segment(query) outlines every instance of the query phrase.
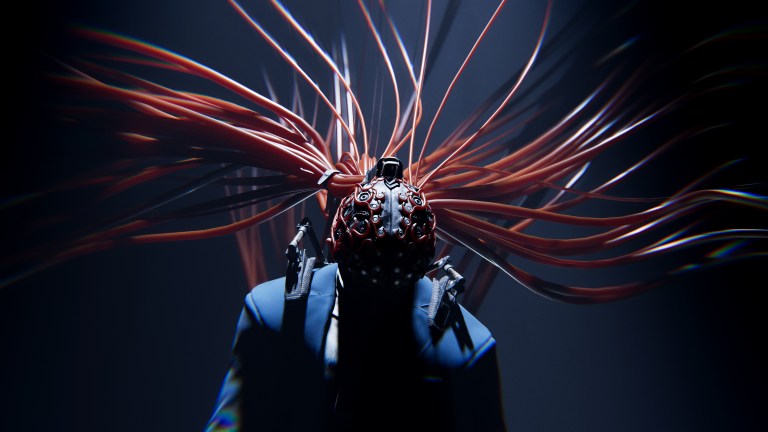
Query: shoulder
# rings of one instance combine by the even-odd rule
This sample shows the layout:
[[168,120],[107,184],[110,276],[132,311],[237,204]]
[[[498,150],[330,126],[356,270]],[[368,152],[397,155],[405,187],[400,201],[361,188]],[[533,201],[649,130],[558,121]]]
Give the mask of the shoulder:
[[[245,297],[245,308],[259,325],[268,327],[279,332],[285,309],[285,277],[262,283],[253,288]],[[336,265],[328,265],[313,271],[310,293],[311,298],[319,296],[325,297],[334,295],[334,280],[336,272]],[[317,302],[310,302],[311,306]]]
[[[418,344],[421,348],[421,356],[428,363],[441,368],[470,368],[481,358],[494,354],[495,341],[490,331],[476,318],[461,306],[457,305],[451,325],[438,333],[431,331],[427,323],[427,310],[432,289],[432,284],[429,278],[423,278],[417,284],[415,293],[412,320],[414,335]],[[251,323],[277,331],[281,331],[285,309],[285,278],[280,278],[259,284],[245,298],[245,309]],[[313,271],[308,305],[307,326],[313,333],[323,328],[323,321],[331,311],[332,301],[335,295],[335,278],[337,267],[334,263]]]
[[489,330],[476,318],[469,312],[461,306],[457,305],[450,325],[440,332],[431,331],[427,323],[427,310],[432,290],[432,282],[427,278],[423,278],[417,285],[415,296],[414,313],[414,331],[418,342],[422,347],[422,356],[427,362],[441,367],[456,368],[470,368],[480,359],[488,355],[494,355],[495,340]]

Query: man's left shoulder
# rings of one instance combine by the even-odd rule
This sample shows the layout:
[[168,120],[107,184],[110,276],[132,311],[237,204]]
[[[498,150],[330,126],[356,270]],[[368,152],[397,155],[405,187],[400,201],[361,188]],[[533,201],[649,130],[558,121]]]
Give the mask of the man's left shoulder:
[[417,289],[415,297],[413,323],[417,342],[422,348],[421,355],[428,363],[447,368],[468,368],[473,366],[477,360],[490,353],[494,352],[495,340],[489,330],[476,318],[468,311],[459,304],[453,306],[450,317],[443,329],[431,328],[427,321],[427,317],[432,288],[432,284],[426,279],[422,279],[417,285]]

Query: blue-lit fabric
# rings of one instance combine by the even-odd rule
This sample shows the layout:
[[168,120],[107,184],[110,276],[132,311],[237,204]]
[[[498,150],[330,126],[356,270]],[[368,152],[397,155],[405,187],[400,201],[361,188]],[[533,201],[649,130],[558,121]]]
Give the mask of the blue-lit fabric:
[[[207,431],[296,430],[338,430],[335,389],[324,372],[324,345],[335,297],[335,280],[337,267],[334,263],[315,271],[306,305],[303,329],[298,331],[289,327],[302,320],[287,319],[287,309],[294,306],[284,301],[284,278],[260,284],[247,295],[235,337],[233,363],[225,378],[213,415],[207,427]],[[423,372],[418,390],[404,389],[410,399],[424,405],[424,413],[436,420],[425,420],[420,427],[434,425],[436,430],[503,430],[494,339],[486,328],[463,308],[455,324],[438,336],[431,333],[427,323],[427,313],[432,287],[431,280],[424,278],[417,283],[412,310],[413,336],[419,348],[418,361]],[[419,409],[412,404],[400,407],[395,399],[392,403],[391,416]],[[414,391],[425,395],[413,395]]]

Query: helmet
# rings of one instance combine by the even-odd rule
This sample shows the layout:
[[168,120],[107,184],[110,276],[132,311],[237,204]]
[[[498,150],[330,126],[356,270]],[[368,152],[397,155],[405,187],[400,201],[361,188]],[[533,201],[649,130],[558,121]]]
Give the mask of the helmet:
[[382,158],[368,174],[365,182],[357,186],[354,192],[341,200],[330,231],[333,257],[338,263],[343,280],[357,286],[383,290],[404,288],[412,285],[424,275],[435,253],[435,218],[423,193],[403,180],[403,163],[395,158]]

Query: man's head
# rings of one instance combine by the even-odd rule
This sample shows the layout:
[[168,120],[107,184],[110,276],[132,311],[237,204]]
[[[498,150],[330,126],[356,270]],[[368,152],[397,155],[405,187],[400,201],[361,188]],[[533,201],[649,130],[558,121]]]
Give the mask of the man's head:
[[382,158],[368,174],[365,182],[356,187],[355,191],[341,201],[331,229],[332,252],[346,284],[383,291],[400,289],[411,286],[424,275],[435,254],[435,218],[423,194],[413,186],[403,181],[403,165],[397,158]]

